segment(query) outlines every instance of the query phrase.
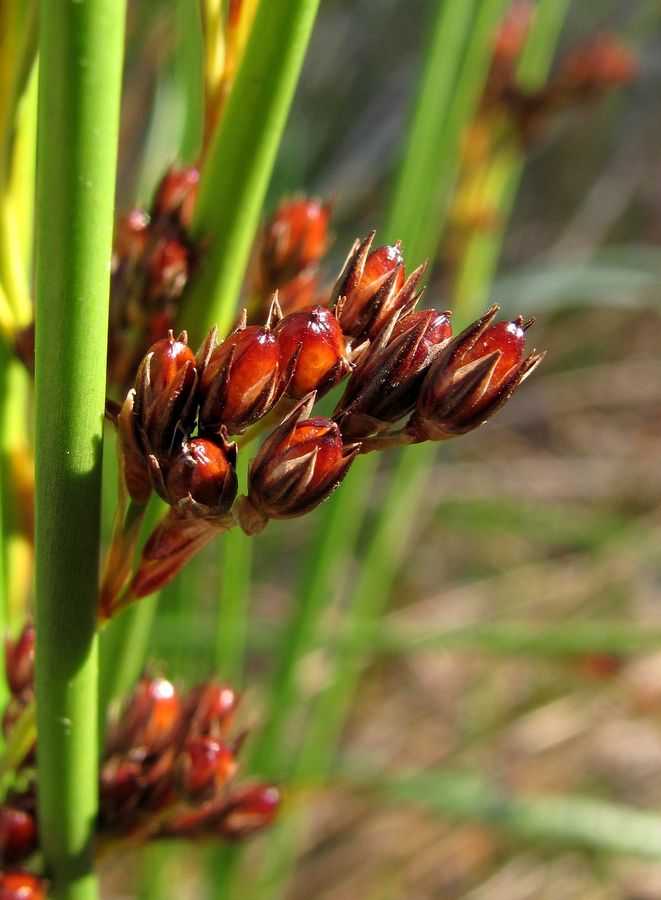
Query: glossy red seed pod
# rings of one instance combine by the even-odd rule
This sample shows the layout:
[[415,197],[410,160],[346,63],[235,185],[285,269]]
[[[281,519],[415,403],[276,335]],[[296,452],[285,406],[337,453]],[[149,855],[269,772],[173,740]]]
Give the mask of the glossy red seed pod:
[[143,748],[149,752],[157,752],[167,746],[180,727],[182,703],[174,684],[162,677],[146,678],[139,681],[130,697],[122,716],[109,735],[108,742],[108,752],[112,753],[121,750],[126,751],[137,748]]
[[236,445],[226,442],[220,443],[204,438],[194,438],[183,443],[181,450],[169,465],[164,480],[164,498],[173,506],[183,512],[188,512],[206,518],[215,518],[226,514],[232,506],[237,492],[236,459]]
[[[198,374],[195,356],[187,345],[187,337],[185,331],[175,340],[171,331],[168,337],[153,344],[140,364],[136,380],[132,414],[138,440],[145,452],[154,454],[157,458],[169,456],[174,448],[183,438],[194,421]],[[127,446],[131,436],[127,435]]]
[[148,283],[148,293],[151,300],[177,299],[181,294],[189,277],[191,257],[189,246],[177,237],[166,237],[157,241],[147,259]]
[[280,205],[266,226],[260,250],[259,264],[260,268],[261,289],[268,292],[274,291],[294,278],[307,268],[316,264],[326,251],[328,244],[328,225],[331,207],[317,199],[311,198],[295,198]]
[[169,216],[176,215],[180,223],[185,227],[190,225],[198,192],[200,173],[196,167],[189,167],[179,168],[173,167],[166,172],[156,190],[153,205],[153,215]]
[[231,748],[223,742],[205,736],[188,739],[177,757],[177,770],[176,774],[178,790],[188,802],[195,804],[210,800],[227,781],[235,775],[238,766]]
[[46,900],[47,894],[45,881],[30,873],[21,871],[6,872],[0,872],[0,900]]
[[185,705],[185,718],[189,723],[187,732],[191,735],[208,735],[216,737],[226,734],[232,722],[233,716],[238,704],[238,698],[235,691],[227,684],[215,682],[207,682],[192,689],[187,695]]
[[442,440],[468,431],[482,424],[503,405],[519,385],[541,361],[545,354],[532,354],[524,358],[525,331],[532,321],[526,323],[520,318],[513,322],[493,323],[498,307],[494,306],[447,345],[432,364],[421,386],[415,411],[408,428],[420,440]]
[[337,314],[344,334],[352,337],[358,342],[375,336],[401,306],[394,301],[405,285],[405,269],[400,245],[384,246],[369,252],[376,232],[372,232],[365,240],[354,248],[333,291],[333,299],[337,304]]
[[269,784],[253,785],[248,785],[238,789],[232,793],[228,799],[226,811],[220,823],[223,836],[228,839],[243,839],[269,825],[275,820],[281,804],[282,796],[280,791],[276,786]]
[[263,528],[269,518],[289,518],[304,514],[328,497],[343,479],[357,451],[356,446],[344,446],[339,427],[332,421],[322,417],[306,419],[315,397],[310,397],[298,405],[282,424],[263,444],[249,471],[249,495],[239,500],[238,513],[242,527],[250,534]]
[[416,403],[418,393],[426,372],[452,334],[448,314],[430,310],[422,310],[403,317],[391,329],[387,329],[362,355],[347,384],[347,388],[334,413],[334,417],[338,422],[345,440],[360,440],[392,430],[392,425],[412,411]]
[[35,816],[31,812],[7,805],[0,807],[0,858],[9,863],[18,862],[25,859],[35,851],[38,842],[37,827]]
[[141,256],[145,248],[149,232],[150,219],[147,213],[141,209],[133,209],[118,224],[115,237],[114,250],[116,257],[137,259]]
[[16,641],[7,640],[6,644],[5,659],[6,675],[11,692],[15,696],[32,687],[34,675],[34,663],[35,631],[33,623],[29,623],[24,628]]
[[335,315],[324,307],[318,306],[311,309],[290,314],[281,321],[274,331],[280,349],[281,357],[284,362],[295,359],[293,373],[287,387],[287,395],[299,399],[316,390],[318,398],[335,385],[350,369],[345,357],[345,344],[343,334]]
[[639,66],[635,56],[617,35],[603,33],[592,38],[590,42],[578,48],[565,59],[556,83],[552,89],[559,94],[564,91],[567,99],[589,100],[614,87],[630,83],[637,75]]
[[201,380],[199,424],[203,432],[218,433],[223,425],[229,434],[239,434],[269,411],[285,389],[281,378],[283,370],[278,342],[270,329],[262,326],[247,326],[236,331],[213,350],[204,369]]

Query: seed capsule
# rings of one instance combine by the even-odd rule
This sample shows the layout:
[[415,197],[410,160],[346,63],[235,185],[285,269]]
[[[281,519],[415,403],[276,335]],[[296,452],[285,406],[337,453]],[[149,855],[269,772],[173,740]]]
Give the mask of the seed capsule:
[[[334,289],[332,297],[337,303],[337,315],[344,334],[352,337],[358,342],[374,337],[388,322],[395,312],[404,305],[397,299],[405,284],[405,269],[400,245],[384,246],[369,252],[375,235],[374,230],[363,242],[355,246]],[[415,288],[404,302],[409,302]]]
[[320,396],[336,384],[349,371],[349,365],[344,355],[344,338],[336,317],[327,309],[317,305],[313,309],[290,314],[279,323],[274,332],[279,346],[282,360],[296,359],[293,372],[287,388],[287,394],[296,399],[300,399],[314,390]]
[[356,454],[357,446],[344,446],[338,425],[324,417],[306,418],[315,400],[313,396],[303,400],[263,444],[249,471],[249,495],[239,499],[238,512],[241,525],[247,533],[254,533],[265,526],[269,518],[281,519],[295,517],[306,513],[328,497],[341,482]]
[[29,623],[24,628],[16,641],[7,640],[6,647],[5,663],[7,679],[11,693],[16,697],[33,686],[34,668],[35,629],[33,624]]
[[187,337],[184,331],[176,341],[171,331],[168,337],[153,344],[140,365],[136,380],[133,411],[138,438],[144,450],[155,455],[159,459],[170,455],[177,442],[182,440],[194,421],[195,414],[194,403],[198,381],[198,375],[195,357],[187,344]]
[[346,390],[333,415],[340,426],[344,439],[358,440],[389,430],[391,425],[412,411],[415,405],[420,386],[427,370],[452,334],[448,314],[430,310],[422,310],[410,314],[397,321],[393,328],[385,330],[377,341],[363,354],[349,380]]
[[177,782],[178,790],[188,802],[195,804],[210,800],[218,791],[237,771],[238,765],[231,749],[226,743],[207,737],[197,737],[187,741],[178,756],[177,763]]
[[279,398],[286,386],[283,382],[283,369],[278,342],[269,327],[247,326],[236,331],[212,351],[203,372],[201,383],[200,427],[204,432],[216,434],[224,426],[229,434],[239,434],[267,413]]
[[281,794],[278,788],[273,785],[263,784],[240,788],[233,792],[228,799],[226,811],[220,823],[220,830],[225,838],[234,840],[243,839],[271,824],[277,816],[281,802]]
[[236,458],[236,445],[226,441],[219,443],[203,438],[195,438],[184,442],[179,453],[168,467],[164,480],[163,497],[176,509],[205,518],[215,518],[226,514],[232,506],[237,493]]
[[18,862],[25,859],[33,853],[37,846],[37,829],[36,820],[33,814],[25,810],[10,806],[1,806],[0,811],[0,858],[9,863]]
[[296,198],[280,205],[267,225],[262,242],[259,260],[260,268],[261,289],[267,292],[271,292],[279,288],[297,276],[305,269],[316,264],[326,251],[328,244],[328,225],[330,213],[330,206],[316,199]]
[[422,384],[415,411],[407,428],[421,440],[441,440],[469,431],[482,424],[503,405],[519,385],[541,361],[545,354],[532,354],[524,359],[525,331],[533,322],[524,323],[520,317],[514,322],[492,323],[499,307],[494,306],[447,345],[432,364]]
[[185,168],[171,168],[166,172],[156,190],[153,206],[153,216],[175,216],[183,227],[188,227],[191,221],[199,185],[199,170],[193,166]]
[[31,873],[20,871],[12,871],[10,872],[0,872],[0,900],[46,900],[46,882]]
[[140,680],[131,695],[121,718],[110,732],[107,743],[108,756],[119,750],[126,751],[136,748],[142,748],[151,753],[157,753],[164,749],[177,733],[180,725],[182,704],[175,686],[165,678],[159,677],[150,678],[146,677]]

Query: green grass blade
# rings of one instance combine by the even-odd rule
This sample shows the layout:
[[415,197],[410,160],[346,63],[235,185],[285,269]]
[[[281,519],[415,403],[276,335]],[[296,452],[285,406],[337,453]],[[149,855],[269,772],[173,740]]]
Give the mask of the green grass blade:
[[[495,827],[518,839],[545,846],[553,845],[661,861],[661,816],[650,812],[596,800],[585,799],[575,796],[544,796],[518,795],[481,777],[460,772],[438,771],[375,779],[366,772],[364,785],[375,792],[379,798],[399,804],[410,804],[426,810],[443,819],[478,821]],[[352,787],[359,786],[361,779],[348,776]]]
[[219,127],[213,139],[201,179],[199,196],[192,228],[194,239],[209,243],[205,256],[190,292],[184,299],[181,316],[195,344],[213,324],[218,324],[222,336],[234,320],[240,290],[274,161],[318,7],[318,0],[281,0],[277,4],[261,2],[257,11],[243,59]]
[[93,826],[97,805],[97,654],[96,621],[100,519],[102,429],[104,412],[109,279],[125,8],[121,0],[70,3],[66,0],[41,0],[37,184],[36,488],[37,700],[39,804],[41,843],[56,900],[90,900],[98,895],[93,866]]

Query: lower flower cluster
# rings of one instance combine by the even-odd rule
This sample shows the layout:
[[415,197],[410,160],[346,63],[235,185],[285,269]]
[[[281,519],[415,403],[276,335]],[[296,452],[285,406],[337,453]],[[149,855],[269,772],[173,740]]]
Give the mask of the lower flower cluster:
[[[123,839],[134,845],[148,840],[169,838],[241,840],[268,826],[276,818],[282,798],[276,785],[258,782],[237,783],[239,751],[247,733],[234,728],[238,697],[230,686],[216,681],[205,682],[182,694],[173,683],[161,676],[144,676],[108,726],[100,772],[99,797],[98,851],[101,856],[105,847]],[[46,896],[46,885],[38,876],[14,867],[31,861],[39,848],[34,765],[36,749],[34,742],[26,750],[15,784],[0,807],[0,867],[0,883],[0,897],[33,899]],[[28,624],[16,641],[7,641],[6,668],[12,696],[3,719],[4,734],[10,743],[22,711],[33,701],[34,628]]]

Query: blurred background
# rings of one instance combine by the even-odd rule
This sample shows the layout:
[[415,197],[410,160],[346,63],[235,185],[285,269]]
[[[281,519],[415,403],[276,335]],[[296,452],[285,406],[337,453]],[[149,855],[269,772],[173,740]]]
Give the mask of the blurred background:
[[[541,115],[525,110],[515,135],[482,106],[482,126],[465,131],[441,240],[431,239],[433,261],[424,303],[453,311],[461,325],[496,301],[507,316],[536,316],[528,344],[549,351],[546,361],[492,422],[456,442],[386,456],[379,467],[355,466],[337,497],[302,520],[273,524],[249,543],[234,535],[164,591],[147,640],[152,666],[187,685],[206,677],[218,666],[242,688],[248,738],[245,769],[266,773],[286,786],[286,804],[278,826],[239,851],[167,846],[107,866],[107,896],[291,898],[320,900],[470,898],[474,900],[654,900],[661,897],[661,414],[661,4],[655,0],[563,2],[549,83],[562,78],[564,59],[584,60],[598,35],[616,35],[632,60],[628,75]],[[301,191],[332,201],[334,242],[323,267],[330,287],[355,237],[384,228],[437,3],[426,0],[323,0],[271,184],[264,220],[283,197]],[[186,99],[178,88],[178,3],[130,3],[118,207],[147,203],[156,180],[185,146]]]

